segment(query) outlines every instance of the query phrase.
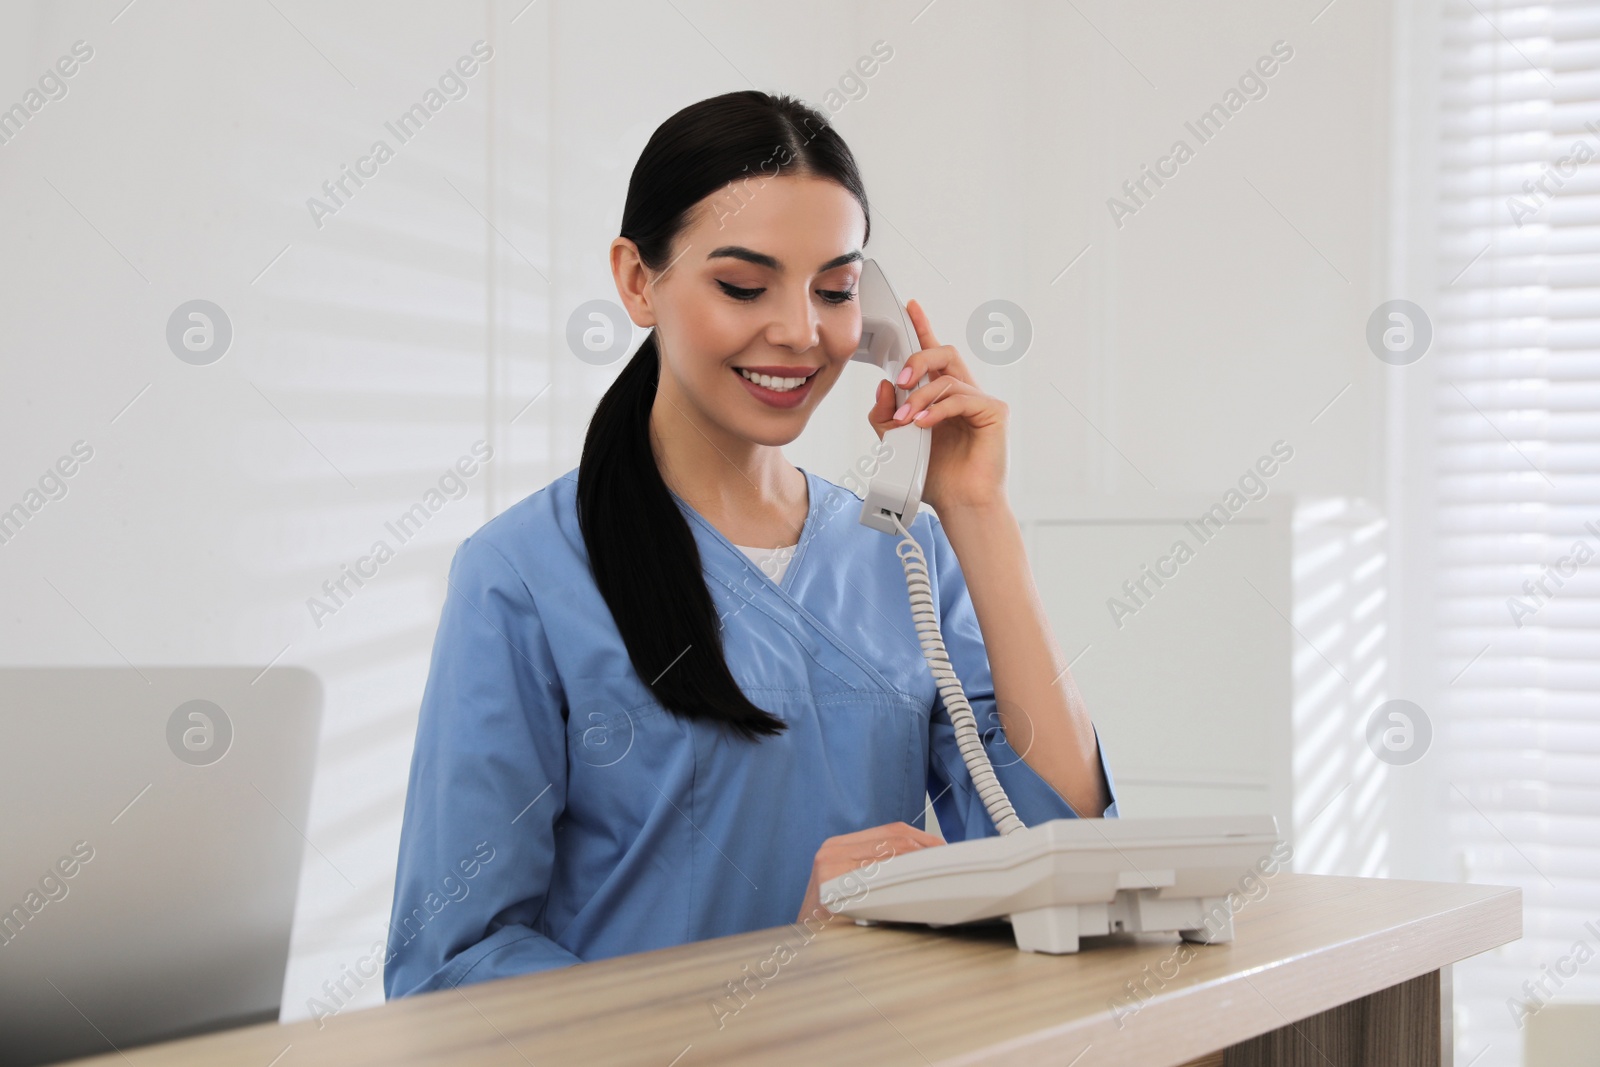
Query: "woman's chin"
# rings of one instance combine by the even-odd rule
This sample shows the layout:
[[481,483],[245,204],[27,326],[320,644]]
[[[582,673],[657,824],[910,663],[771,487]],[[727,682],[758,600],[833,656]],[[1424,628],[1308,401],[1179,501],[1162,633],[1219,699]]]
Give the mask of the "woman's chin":
[[766,418],[744,428],[740,436],[757,444],[773,447],[787,446],[799,437],[805,426],[807,416],[797,413],[784,418]]

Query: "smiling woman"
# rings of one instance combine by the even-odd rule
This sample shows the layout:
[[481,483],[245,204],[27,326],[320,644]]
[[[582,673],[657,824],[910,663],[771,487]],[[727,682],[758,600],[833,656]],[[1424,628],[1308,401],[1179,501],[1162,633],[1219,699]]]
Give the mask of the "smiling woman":
[[[686,108],[656,131],[634,171],[610,264],[633,323],[654,328],[602,400],[590,425],[579,475],[580,518],[594,573],[638,672],[664,706],[685,717],[724,721],[748,738],[781,731],[784,724],[750,702],[727,671],[689,527],[679,518],[668,484],[737,544],[772,548],[794,543],[806,506],[804,481],[776,448],[796,438],[855,350],[861,332],[854,288],[870,226],[865,189],[850,151],[821,115],[796,101],[751,92],[729,94]],[[642,516],[655,535],[655,553],[641,554],[632,532]],[[737,213],[718,209],[741,186],[746,197]],[[766,175],[757,196],[740,179],[752,171]],[[729,463],[744,476],[729,482]]]
[[[630,318],[651,332],[599,401],[577,467],[485,524],[456,550],[420,713],[400,845],[391,932],[466,840],[504,841],[504,855],[466,897],[402,943],[391,943],[383,981],[389,998],[803,920],[812,933],[834,917],[816,901],[823,880],[884,856],[943,843],[921,827],[928,796],[949,841],[997,834],[919,644],[896,542],[858,521],[860,498],[783,458],[857,349],[863,324],[856,294],[868,232],[867,200],[850,151],[817,112],[794,100],[751,91],[728,94],[688,106],[658,127],[635,166],[609,263]],[[928,564],[927,579],[950,662],[983,726],[1006,725],[971,595],[939,517],[925,511],[905,518]],[[1018,687],[1033,716],[1035,752],[1017,755],[1001,730],[985,729],[981,742],[1015,811],[1030,823],[1076,816],[1073,806],[1026,761],[1082,754],[1089,770],[1063,775],[1098,813],[1112,802],[1086,717],[1081,751],[1050,737],[1046,703]],[[979,507],[1000,466],[952,420],[940,432],[957,466],[930,481],[957,524],[1013,529]],[[927,417],[968,404],[967,419],[1003,410],[976,390],[915,311],[927,361],[943,385],[911,394]],[[887,378],[866,418],[880,432],[899,421]],[[1020,568],[999,575],[991,562],[986,581],[1009,611]],[[1012,667],[1016,677],[1064,677],[1039,654]],[[1043,649],[1035,634],[1009,633],[1001,616],[986,620],[1009,646]],[[974,556],[1016,560],[1020,546],[978,544]],[[764,572],[757,557],[777,550],[784,564]]]

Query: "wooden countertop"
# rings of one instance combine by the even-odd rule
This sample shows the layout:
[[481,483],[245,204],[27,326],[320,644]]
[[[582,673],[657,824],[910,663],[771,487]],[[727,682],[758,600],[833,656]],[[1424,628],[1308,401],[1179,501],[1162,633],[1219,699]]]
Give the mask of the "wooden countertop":
[[[1237,912],[1235,943],[1195,947],[1180,960],[1176,935],[1090,938],[1077,955],[1051,956],[1016,951],[1007,925],[939,931],[908,927],[860,927],[838,918],[808,939],[801,927],[781,927],[407,998],[317,1022],[257,1026],[74,1062],[123,1067],[248,1064],[254,1067],[379,1064],[394,1067],[431,1065],[646,1064],[656,1067],[743,1064],[918,1065],[1037,1064],[1174,1066],[1521,937],[1521,890],[1502,887],[1280,873],[1264,881],[1267,892]],[[747,979],[750,991],[740,1002],[726,986]]]

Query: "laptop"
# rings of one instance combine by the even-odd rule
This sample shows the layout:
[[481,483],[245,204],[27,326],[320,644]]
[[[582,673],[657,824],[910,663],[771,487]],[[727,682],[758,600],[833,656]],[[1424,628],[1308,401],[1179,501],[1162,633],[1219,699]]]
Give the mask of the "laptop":
[[0,994],[0,1067],[22,1067],[278,1018],[302,856],[321,707],[321,686],[315,674],[297,667],[0,668]]

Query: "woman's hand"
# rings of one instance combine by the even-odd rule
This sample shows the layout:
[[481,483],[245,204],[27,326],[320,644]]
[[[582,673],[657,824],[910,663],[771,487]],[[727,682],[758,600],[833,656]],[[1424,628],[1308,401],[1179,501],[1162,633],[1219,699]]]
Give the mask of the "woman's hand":
[[923,309],[914,299],[907,304],[907,311],[923,348],[907,359],[908,385],[927,374],[930,381],[912,391],[897,420],[894,405],[894,388],[888,380],[881,381],[869,419],[880,438],[887,430],[910,423],[934,428],[922,498],[941,514],[948,508],[990,506],[1005,496],[1007,404],[979,389],[957,348],[939,344]]
[[[944,844],[939,837],[911,826],[904,822],[895,822],[848,834],[828,838],[817,851],[802,906],[797,920],[802,922],[810,917],[828,917],[833,914],[821,906],[819,896],[821,885],[833,878],[902,853]],[[862,880],[870,891],[870,877]]]

